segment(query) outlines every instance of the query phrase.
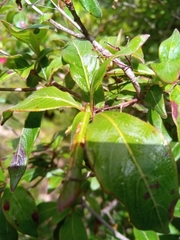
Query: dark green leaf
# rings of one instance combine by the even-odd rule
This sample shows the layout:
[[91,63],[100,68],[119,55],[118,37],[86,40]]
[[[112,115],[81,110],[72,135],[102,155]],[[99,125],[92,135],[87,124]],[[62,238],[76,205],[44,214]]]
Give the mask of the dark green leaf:
[[22,132],[17,149],[14,155],[11,163],[8,169],[10,176],[10,180],[11,190],[14,191],[16,187],[24,173],[26,169],[27,163],[27,161],[31,152],[35,141],[39,133],[42,115],[43,114],[42,112],[36,113],[38,112],[30,112],[26,120],[25,125]]
[[95,116],[92,123],[89,127],[86,138],[86,147],[89,160],[92,167],[101,185],[106,192],[113,194],[125,204],[129,212],[131,221],[137,228],[144,230],[152,230],[165,233],[169,231],[168,226],[173,214],[174,207],[179,197],[178,188],[177,173],[175,163],[166,141],[157,129],[151,125],[140,120],[128,114],[115,112],[104,112]]
[[73,99],[69,93],[61,91],[55,87],[51,87],[43,88],[39,90],[34,92],[27,98],[13,107],[8,110],[7,112],[11,111],[22,112],[24,111],[29,112],[34,111],[32,112],[46,111],[44,110],[56,109],[62,107],[73,107],[78,109],[81,110],[81,105]]
[[93,75],[96,69],[98,69],[99,65],[99,61],[96,52],[92,51],[92,46],[90,42],[89,41],[75,40],[73,41],[68,43],[67,47],[63,50],[62,55],[63,53],[63,59],[66,63],[70,64],[70,72],[74,81],[78,84],[80,88],[86,92],[90,92],[91,84],[93,79]]
[[159,85],[153,85],[149,90],[146,96],[145,100],[148,106],[149,105],[153,110],[157,111],[158,114],[163,118],[167,118],[167,114],[166,112],[164,98],[162,88],[159,87]]
[[101,18],[102,16],[102,14],[100,6],[97,0],[87,0],[89,1],[85,0],[79,0],[81,4],[84,8],[84,9],[94,16],[98,18]]
[[39,217],[39,224],[43,223],[43,222],[52,217],[55,211],[57,211],[57,204],[54,202],[42,202],[37,206]]
[[61,240],[73,239],[74,240],[87,240],[87,236],[86,231],[81,218],[78,213],[74,212],[66,218],[64,223],[60,229],[59,236]]
[[0,221],[1,225],[0,230],[0,239],[5,240],[18,240],[18,234],[16,230],[12,227],[6,219],[2,210],[2,201],[0,197]]
[[34,237],[38,236],[37,232],[38,220],[38,214],[34,199],[32,197],[29,192],[27,192],[24,188],[20,187],[19,187],[12,193],[9,188],[6,188],[3,195],[2,200],[2,206],[4,214],[9,223],[13,226],[16,230]]

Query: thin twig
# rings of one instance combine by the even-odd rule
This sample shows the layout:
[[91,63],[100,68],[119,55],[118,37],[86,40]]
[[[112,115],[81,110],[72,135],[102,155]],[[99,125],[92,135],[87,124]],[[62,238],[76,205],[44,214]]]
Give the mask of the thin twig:
[[88,209],[98,220],[110,230],[117,239],[124,240],[130,240],[127,238],[123,235],[111,227],[103,218],[88,205],[85,199],[85,197],[82,198],[84,207]]
[[[84,39],[84,35],[82,34],[77,33],[67,28],[66,28],[52,19],[49,19],[49,22],[57,29],[62,30],[62,31],[67,33],[75,37],[82,39]],[[38,8],[34,5],[32,5],[32,4],[29,0],[25,0],[26,4],[28,5],[39,14],[42,16],[45,14]]]
[[53,82],[52,80],[51,85],[57,87],[58,89],[69,93],[75,97],[79,99],[81,99],[81,96],[75,92],[65,87],[54,81]]
[[40,85],[39,87],[33,88],[0,88],[0,91],[4,91],[17,92],[29,92],[36,91],[42,88]]

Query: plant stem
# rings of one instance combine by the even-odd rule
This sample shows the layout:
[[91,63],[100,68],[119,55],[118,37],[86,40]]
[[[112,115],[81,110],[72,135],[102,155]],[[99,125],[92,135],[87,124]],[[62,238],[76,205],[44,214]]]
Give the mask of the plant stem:
[[103,218],[88,205],[85,199],[85,197],[82,198],[84,207],[88,209],[97,219],[111,231],[117,239],[122,240],[130,240],[127,238],[123,235],[111,227]]

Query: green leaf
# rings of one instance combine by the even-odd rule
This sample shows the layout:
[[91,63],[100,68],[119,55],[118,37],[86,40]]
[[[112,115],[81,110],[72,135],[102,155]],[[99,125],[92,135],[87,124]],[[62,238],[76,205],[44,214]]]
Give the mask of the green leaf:
[[39,203],[37,207],[39,216],[39,224],[43,223],[43,222],[52,217],[55,211],[57,211],[57,204],[54,202],[43,202]]
[[40,51],[40,44],[42,40],[45,36],[49,27],[48,25],[33,25],[28,27],[24,29],[17,28],[13,26],[9,23],[3,20],[1,20],[1,21],[11,35],[15,37],[22,42],[26,43],[37,55]]
[[173,83],[177,81],[178,79],[180,67],[180,34],[178,30],[176,28],[171,36],[171,37],[166,40],[162,42],[159,48],[159,55],[160,63],[155,63],[151,64],[151,66],[152,68],[162,81],[166,82],[167,83]]
[[89,1],[85,0],[79,0],[81,4],[84,8],[84,9],[94,16],[98,18],[101,18],[102,16],[102,14],[100,6],[97,0],[87,0]]
[[66,63],[70,64],[70,72],[74,81],[78,84],[80,88],[86,92],[90,92],[90,89],[91,83],[93,79],[93,75],[95,71],[99,66],[99,62],[98,57],[95,51],[92,51],[92,46],[90,42],[88,41],[76,40],[72,40],[74,41],[69,42],[65,49],[62,52],[63,59]]
[[6,219],[2,210],[2,201],[0,197],[0,221],[1,225],[0,230],[0,239],[11,240],[18,240],[18,234],[16,230],[12,227]]
[[74,211],[73,213],[66,218],[64,224],[61,226],[59,234],[60,239],[63,240],[71,239],[76,240],[87,240],[87,236],[86,231],[81,218],[78,213]]
[[15,73],[16,72],[11,71],[13,72],[11,72],[7,70],[1,73],[0,74],[0,84],[4,83],[7,79],[11,78]]
[[175,124],[177,129],[177,133],[179,142],[180,142],[180,86],[176,85],[178,86],[175,86],[170,95],[170,99],[171,109],[172,118]]
[[22,187],[18,187],[15,192],[11,192],[9,188],[6,188],[3,195],[2,200],[2,204],[3,212],[5,216],[8,221],[16,230],[34,237],[38,237],[37,231],[38,221],[38,214],[34,199],[32,197],[30,193],[23,188]]
[[73,99],[69,93],[65,92],[62,91],[53,86],[45,88],[43,88],[34,92],[27,98],[13,107],[7,110],[6,112],[12,111],[19,112],[31,112],[31,111],[35,112],[48,110],[52,109],[56,109],[62,107],[73,107],[78,109],[81,110],[81,105]]
[[87,131],[86,140],[86,149],[90,164],[96,175],[103,189],[110,194],[115,195],[127,208],[129,212],[131,221],[136,228],[144,230],[152,230],[165,233],[169,231],[168,225],[173,215],[174,207],[179,197],[178,189],[177,172],[174,160],[166,141],[157,129],[145,122],[126,113],[110,112],[104,112],[95,116]]
[[179,199],[175,207],[174,213],[174,217],[176,217],[180,218],[180,201]]
[[166,129],[162,120],[162,119],[158,113],[154,110],[150,109],[149,112],[149,122],[159,130],[161,131],[165,138],[166,138],[167,142],[171,142],[172,139]]
[[36,112],[30,112],[28,116],[25,123],[19,142],[18,146],[14,155],[11,163],[8,169],[10,176],[10,182],[11,190],[14,191],[16,187],[23,175],[26,169],[27,163],[27,161],[31,152],[35,141],[39,133],[42,115],[44,113],[40,112],[38,113]]
[[51,82],[49,81],[53,78],[52,77],[56,71],[58,71],[62,66],[62,59],[63,58],[60,57],[56,58],[53,60],[51,62],[45,70],[48,83],[49,82]]
[[145,100],[147,105],[151,107],[153,110],[157,111],[162,118],[167,118],[167,114],[166,112],[164,98],[162,89],[158,86],[160,85],[153,85],[149,90],[146,96]]
[[145,35],[140,35],[133,38],[122,50],[115,54],[116,58],[118,56],[126,56],[134,54],[137,50],[141,48],[141,47],[147,40],[150,36],[149,34],[143,34]]
[[135,240],[159,240],[158,234],[152,231],[142,231],[135,228],[133,228],[134,236],[135,236]]

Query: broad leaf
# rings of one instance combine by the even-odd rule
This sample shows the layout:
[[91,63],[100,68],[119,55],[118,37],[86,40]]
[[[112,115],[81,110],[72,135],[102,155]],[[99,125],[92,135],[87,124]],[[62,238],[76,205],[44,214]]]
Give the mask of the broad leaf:
[[99,65],[99,61],[96,52],[92,51],[92,46],[90,42],[89,41],[75,40],[69,43],[68,43],[67,47],[62,51],[63,59],[66,63],[70,64],[70,72],[74,81],[78,84],[81,89],[88,93],[90,90],[91,83],[93,79],[93,75],[96,69],[98,69]]
[[2,210],[2,201],[0,197],[0,221],[1,225],[0,230],[0,239],[11,240],[18,240],[18,234],[17,232],[10,224],[6,219]]
[[79,0],[81,4],[84,8],[84,9],[94,16],[98,18],[101,18],[102,16],[102,14],[100,6],[97,0],[87,0],[89,1],[85,0]]
[[2,206],[4,214],[9,223],[13,226],[16,230],[34,237],[38,236],[37,232],[38,220],[38,214],[34,199],[32,197],[28,191],[21,187],[19,187],[12,193],[9,188],[6,188],[3,195],[2,200]]
[[172,113],[172,117],[177,129],[177,133],[179,141],[180,141],[180,86],[177,85],[172,91],[170,95],[170,101]]
[[153,110],[157,111],[158,114],[163,118],[167,118],[167,114],[166,112],[164,98],[162,88],[159,87],[159,85],[153,85],[149,90],[146,96],[145,100],[147,105],[151,107]]
[[11,163],[8,169],[10,176],[10,182],[11,190],[14,191],[17,185],[24,173],[26,169],[27,163],[27,161],[31,152],[35,141],[39,133],[42,115],[42,112],[31,112],[28,116],[25,123],[19,142],[18,146],[14,155]]
[[83,222],[79,215],[79,214],[74,211],[71,215],[67,216],[67,217],[64,222],[60,229],[59,236],[61,240],[73,239],[74,240],[87,240],[87,234],[85,228],[83,224]]
[[47,32],[47,29],[50,28],[48,25],[33,25],[28,27],[24,29],[17,28],[13,26],[9,23],[3,20],[0,22],[2,22],[11,35],[15,37],[22,42],[26,43],[37,55],[40,51],[40,44],[42,40],[45,36]]
[[165,233],[169,231],[168,225],[173,215],[174,207],[179,197],[178,188],[177,173],[175,163],[166,141],[157,129],[151,125],[140,120],[126,113],[110,112],[104,112],[95,116],[87,131],[86,142],[86,149],[90,164],[96,175],[103,189],[107,192],[116,196],[127,208],[129,212],[131,221],[136,227],[143,230],[152,230]]
[[55,87],[51,87],[43,88],[39,90],[34,92],[27,98],[13,107],[8,110],[7,111],[7,112],[11,111],[20,112],[31,112],[31,111],[35,112],[48,110],[52,109],[56,109],[62,107],[72,107],[81,110],[81,105],[73,99],[69,93],[61,91]]
[[162,42],[159,48],[159,55],[160,63],[155,63],[151,64],[152,69],[154,70],[156,74],[160,77],[161,80],[167,83],[173,83],[177,81],[178,79],[180,67],[180,34],[178,30],[176,28],[170,38]]
[[158,234],[153,231],[142,231],[135,228],[133,228],[133,231],[135,236],[135,240],[159,240]]

